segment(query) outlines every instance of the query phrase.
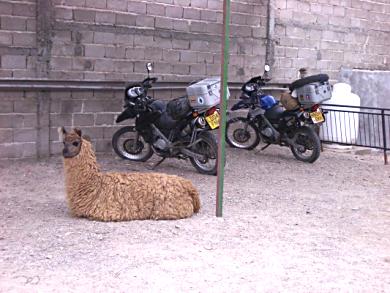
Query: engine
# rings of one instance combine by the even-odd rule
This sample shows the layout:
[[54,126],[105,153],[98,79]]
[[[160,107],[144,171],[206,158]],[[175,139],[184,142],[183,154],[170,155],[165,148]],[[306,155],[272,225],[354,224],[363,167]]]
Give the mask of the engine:
[[272,127],[270,127],[266,125],[260,131],[264,138],[265,138],[271,142],[274,142],[278,140],[280,136],[279,132],[275,129]]
[[163,139],[159,137],[156,137],[155,142],[154,140],[153,146],[157,149],[161,151],[166,151],[168,148],[168,143]]

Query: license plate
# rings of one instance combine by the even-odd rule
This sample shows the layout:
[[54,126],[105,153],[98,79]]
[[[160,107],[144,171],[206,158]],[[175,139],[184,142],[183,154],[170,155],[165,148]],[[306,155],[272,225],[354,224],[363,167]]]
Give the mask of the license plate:
[[219,127],[220,116],[218,112],[216,110],[214,113],[210,115],[205,118],[211,129],[214,129]]
[[314,112],[310,113],[310,115],[312,119],[313,123],[319,123],[324,121],[324,117],[322,113],[320,112]]

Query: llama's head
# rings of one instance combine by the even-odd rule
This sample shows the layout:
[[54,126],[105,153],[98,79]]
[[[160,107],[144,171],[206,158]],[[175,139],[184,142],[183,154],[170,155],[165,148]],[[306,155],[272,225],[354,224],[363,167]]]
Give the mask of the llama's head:
[[83,140],[83,138],[88,140],[90,139],[82,135],[81,130],[77,128],[75,128],[71,131],[67,132],[64,127],[59,127],[58,130],[60,138],[60,141],[63,142],[64,147],[62,152],[65,159],[66,158],[72,158],[78,155],[80,152]]

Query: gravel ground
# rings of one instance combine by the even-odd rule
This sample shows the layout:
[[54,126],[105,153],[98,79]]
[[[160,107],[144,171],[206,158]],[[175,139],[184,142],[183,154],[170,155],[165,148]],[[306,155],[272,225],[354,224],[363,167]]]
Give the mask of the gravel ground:
[[[307,164],[296,161],[289,150],[273,146],[262,152],[258,150],[249,152],[228,148],[225,187],[223,218],[215,218],[215,199],[216,177],[199,175],[187,161],[166,160],[157,171],[180,175],[192,179],[200,191],[203,205],[200,213],[188,219],[175,221],[141,221],[105,223],[70,217],[65,199],[62,162],[60,158],[52,158],[46,161],[0,161],[0,292],[313,292],[390,292],[390,166],[384,166],[381,154],[359,154],[325,149],[317,163]],[[103,170],[146,171],[148,163],[129,163],[107,155],[98,157]]]

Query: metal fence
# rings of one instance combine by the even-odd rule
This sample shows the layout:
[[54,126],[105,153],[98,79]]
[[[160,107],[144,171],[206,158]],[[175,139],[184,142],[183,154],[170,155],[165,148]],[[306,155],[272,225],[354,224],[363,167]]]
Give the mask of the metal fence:
[[326,117],[326,121],[321,128],[320,135],[322,142],[329,143],[335,143],[343,145],[351,145],[378,149],[383,150],[385,164],[388,164],[387,155],[387,151],[390,150],[390,109],[369,107],[362,107],[342,105],[326,104],[322,105],[322,107],[327,112]]

